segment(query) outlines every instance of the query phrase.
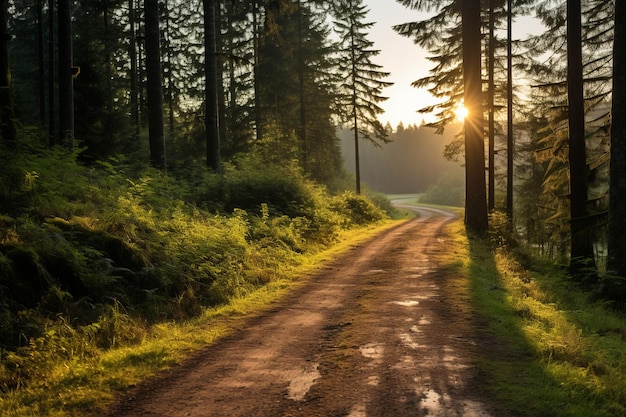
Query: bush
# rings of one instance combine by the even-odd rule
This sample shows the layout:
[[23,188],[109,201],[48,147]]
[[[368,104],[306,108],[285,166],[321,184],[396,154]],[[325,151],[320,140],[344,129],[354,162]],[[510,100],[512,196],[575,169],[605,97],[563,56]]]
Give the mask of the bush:
[[459,207],[463,206],[465,187],[463,176],[461,171],[457,172],[449,172],[440,177],[436,184],[429,186],[425,193],[421,194],[419,201],[422,203]]
[[351,192],[346,192],[334,198],[331,204],[331,209],[333,210],[343,218],[343,224],[348,227],[363,225],[378,222],[387,218],[386,214],[369,200],[361,195],[357,195]]
[[148,167],[132,166],[122,155],[87,167],[76,162],[76,154],[57,149],[52,151],[40,150],[19,155],[7,162],[12,167],[0,174],[0,180],[9,179],[15,186],[7,187],[0,182],[0,314],[0,348],[10,350],[11,360],[0,366],[0,386],[11,386],[17,380],[25,382],[45,367],[45,362],[75,343],[82,347],[73,351],[77,355],[90,355],[100,349],[138,342],[151,322],[198,316],[204,308],[226,303],[272,281],[283,269],[302,263],[304,254],[313,253],[336,238],[341,228],[360,226],[386,218],[385,212],[365,197],[347,193],[332,198],[325,188],[306,179],[295,168],[270,166],[252,157],[240,164],[243,168],[229,167],[223,177],[193,169],[186,173],[194,181],[178,179]]

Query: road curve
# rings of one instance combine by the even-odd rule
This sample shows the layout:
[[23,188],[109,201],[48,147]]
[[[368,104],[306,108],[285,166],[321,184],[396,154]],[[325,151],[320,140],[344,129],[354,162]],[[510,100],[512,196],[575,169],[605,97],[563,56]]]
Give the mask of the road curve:
[[453,214],[436,209],[418,208],[421,216],[384,232],[327,265],[273,309],[247,322],[241,330],[203,350],[187,362],[132,390],[110,411],[109,416],[230,417],[346,416],[351,417],[445,416],[486,417],[494,415],[479,391],[480,382],[472,364],[476,346],[472,329],[472,315],[460,300],[454,297],[458,290],[452,289],[446,272],[438,266],[437,259],[446,249],[444,226],[455,218]]

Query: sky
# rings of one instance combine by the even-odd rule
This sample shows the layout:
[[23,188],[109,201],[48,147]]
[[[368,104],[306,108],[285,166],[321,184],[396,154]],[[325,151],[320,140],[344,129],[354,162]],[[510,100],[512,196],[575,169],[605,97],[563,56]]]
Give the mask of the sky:
[[417,109],[434,102],[433,97],[425,90],[420,90],[410,86],[412,82],[427,75],[431,64],[426,59],[427,53],[408,38],[399,35],[393,30],[392,26],[413,21],[421,20],[425,15],[416,11],[404,7],[394,0],[365,0],[365,4],[370,11],[367,17],[366,22],[377,22],[370,31],[369,39],[375,43],[374,47],[382,52],[371,61],[384,67],[380,70],[392,73],[386,80],[395,84],[383,90],[383,95],[390,98],[381,104],[386,112],[378,117],[385,125],[388,121],[395,130],[400,121],[405,125],[415,124],[420,125],[425,115],[417,113]]
[[[428,75],[432,63],[427,60],[428,52],[413,43],[411,39],[399,35],[391,27],[395,25],[425,19],[429,15],[404,7],[395,0],[365,0],[364,4],[370,10],[365,21],[376,23],[369,32],[369,39],[375,43],[374,48],[380,50],[380,54],[371,60],[375,63],[383,66],[382,71],[390,72],[390,76],[386,80],[395,84],[383,90],[383,95],[390,98],[380,105],[386,112],[378,117],[385,125],[388,121],[395,130],[400,121],[406,126],[412,124],[421,125],[424,119],[429,116],[418,113],[418,109],[438,102],[424,89],[418,89],[411,86],[412,82]],[[542,28],[530,17],[515,19],[513,27],[513,38],[525,37],[529,32],[537,32]]]

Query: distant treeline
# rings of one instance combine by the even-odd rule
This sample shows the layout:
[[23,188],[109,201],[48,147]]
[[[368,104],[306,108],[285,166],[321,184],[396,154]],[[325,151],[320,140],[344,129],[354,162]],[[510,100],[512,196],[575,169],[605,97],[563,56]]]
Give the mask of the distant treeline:
[[[362,179],[375,191],[391,194],[419,193],[425,191],[447,172],[460,170],[460,163],[446,160],[444,156],[444,148],[452,141],[457,130],[454,126],[445,130],[444,135],[436,134],[434,129],[422,126],[410,125],[406,127],[399,123],[395,131],[389,131],[389,139],[393,140],[382,148],[377,147],[369,142],[362,142],[359,149],[361,173]],[[355,173],[354,136],[352,131],[344,130],[339,133],[345,167],[350,172]]]

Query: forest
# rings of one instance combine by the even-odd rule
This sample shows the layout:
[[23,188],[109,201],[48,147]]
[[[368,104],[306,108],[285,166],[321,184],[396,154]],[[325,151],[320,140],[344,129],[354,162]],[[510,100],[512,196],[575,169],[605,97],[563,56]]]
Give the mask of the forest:
[[[412,125],[406,126],[399,124],[394,131],[390,126],[386,126],[390,142],[383,147],[379,147],[366,141],[360,148],[359,157],[363,180],[373,191],[388,194],[407,194],[424,193],[432,186],[436,185],[437,181],[444,176],[453,180],[458,178],[459,192],[450,198],[451,204],[437,203],[454,206],[462,206],[464,191],[463,169],[459,162],[447,160],[444,155],[444,151],[447,145],[453,142],[458,126],[452,126],[442,134],[437,134],[433,128]],[[341,142],[341,151],[346,169],[350,173],[355,174],[355,156],[354,141],[350,130],[340,130],[339,135]],[[427,201],[432,204],[436,201]]]
[[[159,323],[190,319],[271,283],[282,269],[292,270],[346,234],[387,221],[398,214],[383,193],[424,193],[438,196],[428,203],[464,206],[466,227],[478,236],[489,235],[495,226],[523,256],[561,266],[578,286],[619,311],[626,305],[626,189],[626,67],[624,63],[626,3],[610,0],[396,0],[408,9],[429,13],[424,20],[398,23],[393,29],[429,52],[430,74],[415,81],[411,87],[428,89],[439,103],[415,110],[435,116],[423,126],[385,126],[379,121],[389,76],[375,60],[379,52],[367,35],[374,22],[363,0],[241,0],[237,1],[123,0],[0,0],[0,86],[0,392],[14,391],[36,379],[43,362],[68,356],[87,357],[107,348],[139,342]],[[515,40],[511,28],[517,19],[532,16],[544,30]],[[443,202],[442,191],[465,186],[465,195]],[[469,111],[459,131],[455,112],[462,102]]]

